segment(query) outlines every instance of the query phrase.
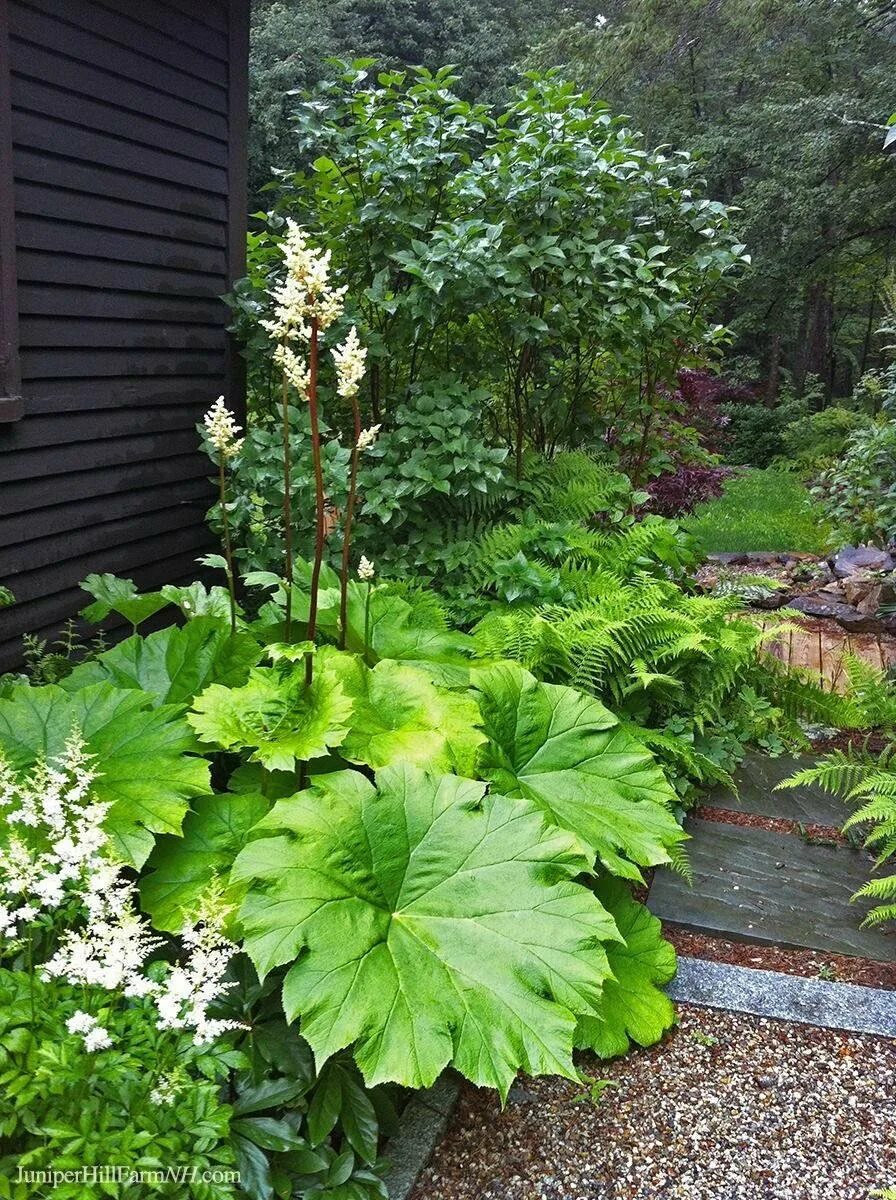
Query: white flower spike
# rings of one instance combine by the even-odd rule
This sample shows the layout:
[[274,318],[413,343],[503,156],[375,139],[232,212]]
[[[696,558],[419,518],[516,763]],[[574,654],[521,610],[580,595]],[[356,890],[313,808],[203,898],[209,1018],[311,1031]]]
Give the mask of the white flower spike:
[[357,451],[362,452],[368,449],[374,445],[377,439],[381,426],[380,424],[376,424],[362,431],[357,442]]
[[356,327],[352,326],[344,342],[331,351],[336,366],[337,378],[337,392],[341,397],[349,399],[356,395],[365,372],[367,350],[360,344]]
[[236,424],[235,416],[225,407],[223,394],[215,402],[203,417],[208,440],[225,460],[233,457],[240,451],[244,439],[236,437],[242,428]]
[[371,582],[375,576],[375,567],[372,562],[362,555],[358,566],[357,573],[359,579],[363,582]]

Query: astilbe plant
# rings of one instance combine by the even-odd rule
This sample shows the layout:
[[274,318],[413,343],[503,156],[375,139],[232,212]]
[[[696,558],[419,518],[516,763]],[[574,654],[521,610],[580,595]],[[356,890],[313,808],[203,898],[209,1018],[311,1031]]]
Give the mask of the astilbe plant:
[[[119,993],[125,1000],[149,998],[155,1007],[158,1029],[192,1030],[197,1043],[213,1041],[233,1024],[212,1019],[207,1011],[220,990],[227,966],[236,949],[222,934],[213,897],[209,897],[204,917],[182,931],[188,956],[161,976],[146,969],[163,944],[140,913],[136,886],[111,855],[108,836],[102,825],[110,806],[93,798],[91,789],[98,772],[77,731],[67,741],[64,753],[57,762],[40,761],[30,772],[19,774],[0,757],[0,810],[9,833],[0,852],[0,959],[24,946],[28,963],[44,980],[58,978],[73,986]],[[103,1028],[88,1014],[80,1014],[70,1032],[83,1034],[86,1050],[108,1047]],[[53,949],[44,963],[35,966],[34,955]]]

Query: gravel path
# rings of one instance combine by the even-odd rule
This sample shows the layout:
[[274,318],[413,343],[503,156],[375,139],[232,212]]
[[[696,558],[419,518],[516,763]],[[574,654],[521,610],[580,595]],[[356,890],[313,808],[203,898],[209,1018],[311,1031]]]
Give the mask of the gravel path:
[[466,1086],[445,1137],[412,1195],[412,1200],[865,1200],[871,1188],[896,1184],[896,1042],[681,1005],[679,1028],[664,1044],[608,1064],[585,1063],[585,1070],[616,1082],[596,1107],[581,1098],[582,1088],[556,1077],[517,1084],[503,1114],[495,1094]]

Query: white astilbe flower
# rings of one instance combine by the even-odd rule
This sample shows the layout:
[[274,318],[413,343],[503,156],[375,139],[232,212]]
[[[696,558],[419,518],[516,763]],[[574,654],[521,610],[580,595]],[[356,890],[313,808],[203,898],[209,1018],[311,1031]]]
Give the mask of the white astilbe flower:
[[128,990],[136,980],[142,980],[146,960],[162,943],[137,912],[128,884],[121,884],[118,888],[103,896],[94,895],[87,897],[88,918],[84,929],[66,931],[61,939],[59,949],[42,968],[46,976],[63,978],[72,985],[98,986],[108,990]]
[[365,372],[367,349],[361,346],[356,327],[352,326],[344,342],[331,351],[335,363],[337,375],[337,393],[342,397],[348,399],[356,395]]
[[212,1019],[208,1014],[208,1008],[227,986],[222,981],[230,961],[238,948],[222,934],[219,921],[210,917],[201,921],[182,935],[190,955],[184,963],[175,965],[161,984],[155,999],[159,1029],[193,1029],[195,1042],[199,1045],[212,1041],[228,1030],[242,1027],[238,1021]]
[[149,1098],[152,1103],[159,1106],[166,1106],[173,1103],[181,1089],[181,1084],[172,1074],[160,1078],[156,1085],[150,1093]]
[[98,1050],[107,1048],[112,1045],[112,1040],[107,1030],[98,1026],[89,1031],[84,1037],[84,1047],[87,1052],[94,1052]]
[[346,288],[333,288],[329,280],[331,251],[318,251],[309,246],[305,232],[296,222],[290,219],[287,223],[287,231],[281,248],[285,269],[285,277],[271,292],[275,308],[273,320],[262,320],[261,324],[276,341],[309,340],[311,333],[310,322],[315,319],[320,329],[325,330],[336,321],[342,312]]
[[29,772],[17,775],[0,756],[0,805],[10,832],[0,854],[0,937],[15,938],[17,922],[31,922],[42,913],[57,909],[69,894],[79,897],[100,868],[107,835],[101,826],[109,806],[90,801],[90,788],[97,774],[79,731],[72,732],[60,757],[54,763],[40,762]]
[[85,1034],[89,1032],[97,1025],[97,1019],[92,1015],[78,1009],[66,1022],[66,1027],[71,1034]]
[[363,582],[371,582],[375,576],[375,567],[372,562],[362,555],[358,566],[357,573],[359,579]]
[[367,429],[363,430],[358,437],[357,446],[358,451],[362,452],[368,449],[374,445],[377,439],[381,426],[380,424],[375,424]]
[[234,415],[226,408],[222,394],[215,402],[203,418],[207,436],[210,443],[224,459],[232,458],[238,453],[245,440],[237,436],[242,427],[237,425]]

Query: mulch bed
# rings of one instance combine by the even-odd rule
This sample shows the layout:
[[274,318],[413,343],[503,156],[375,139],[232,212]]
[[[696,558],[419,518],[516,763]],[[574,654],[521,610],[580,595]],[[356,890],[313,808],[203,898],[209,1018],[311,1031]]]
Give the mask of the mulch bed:
[[885,963],[821,951],[785,948],[744,941],[732,941],[694,931],[664,921],[663,934],[679,954],[713,961],[813,978],[828,978],[836,981],[892,990],[896,989],[896,962]]
[[774,817],[704,805],[693,810],[693,816],[704,820],[752,828],[760,828],[775,832],[793,834],[815,842],[833,842],[839,845],[849,845],[848,840],[837,827],[814,823],[801,823],[785,818]]

